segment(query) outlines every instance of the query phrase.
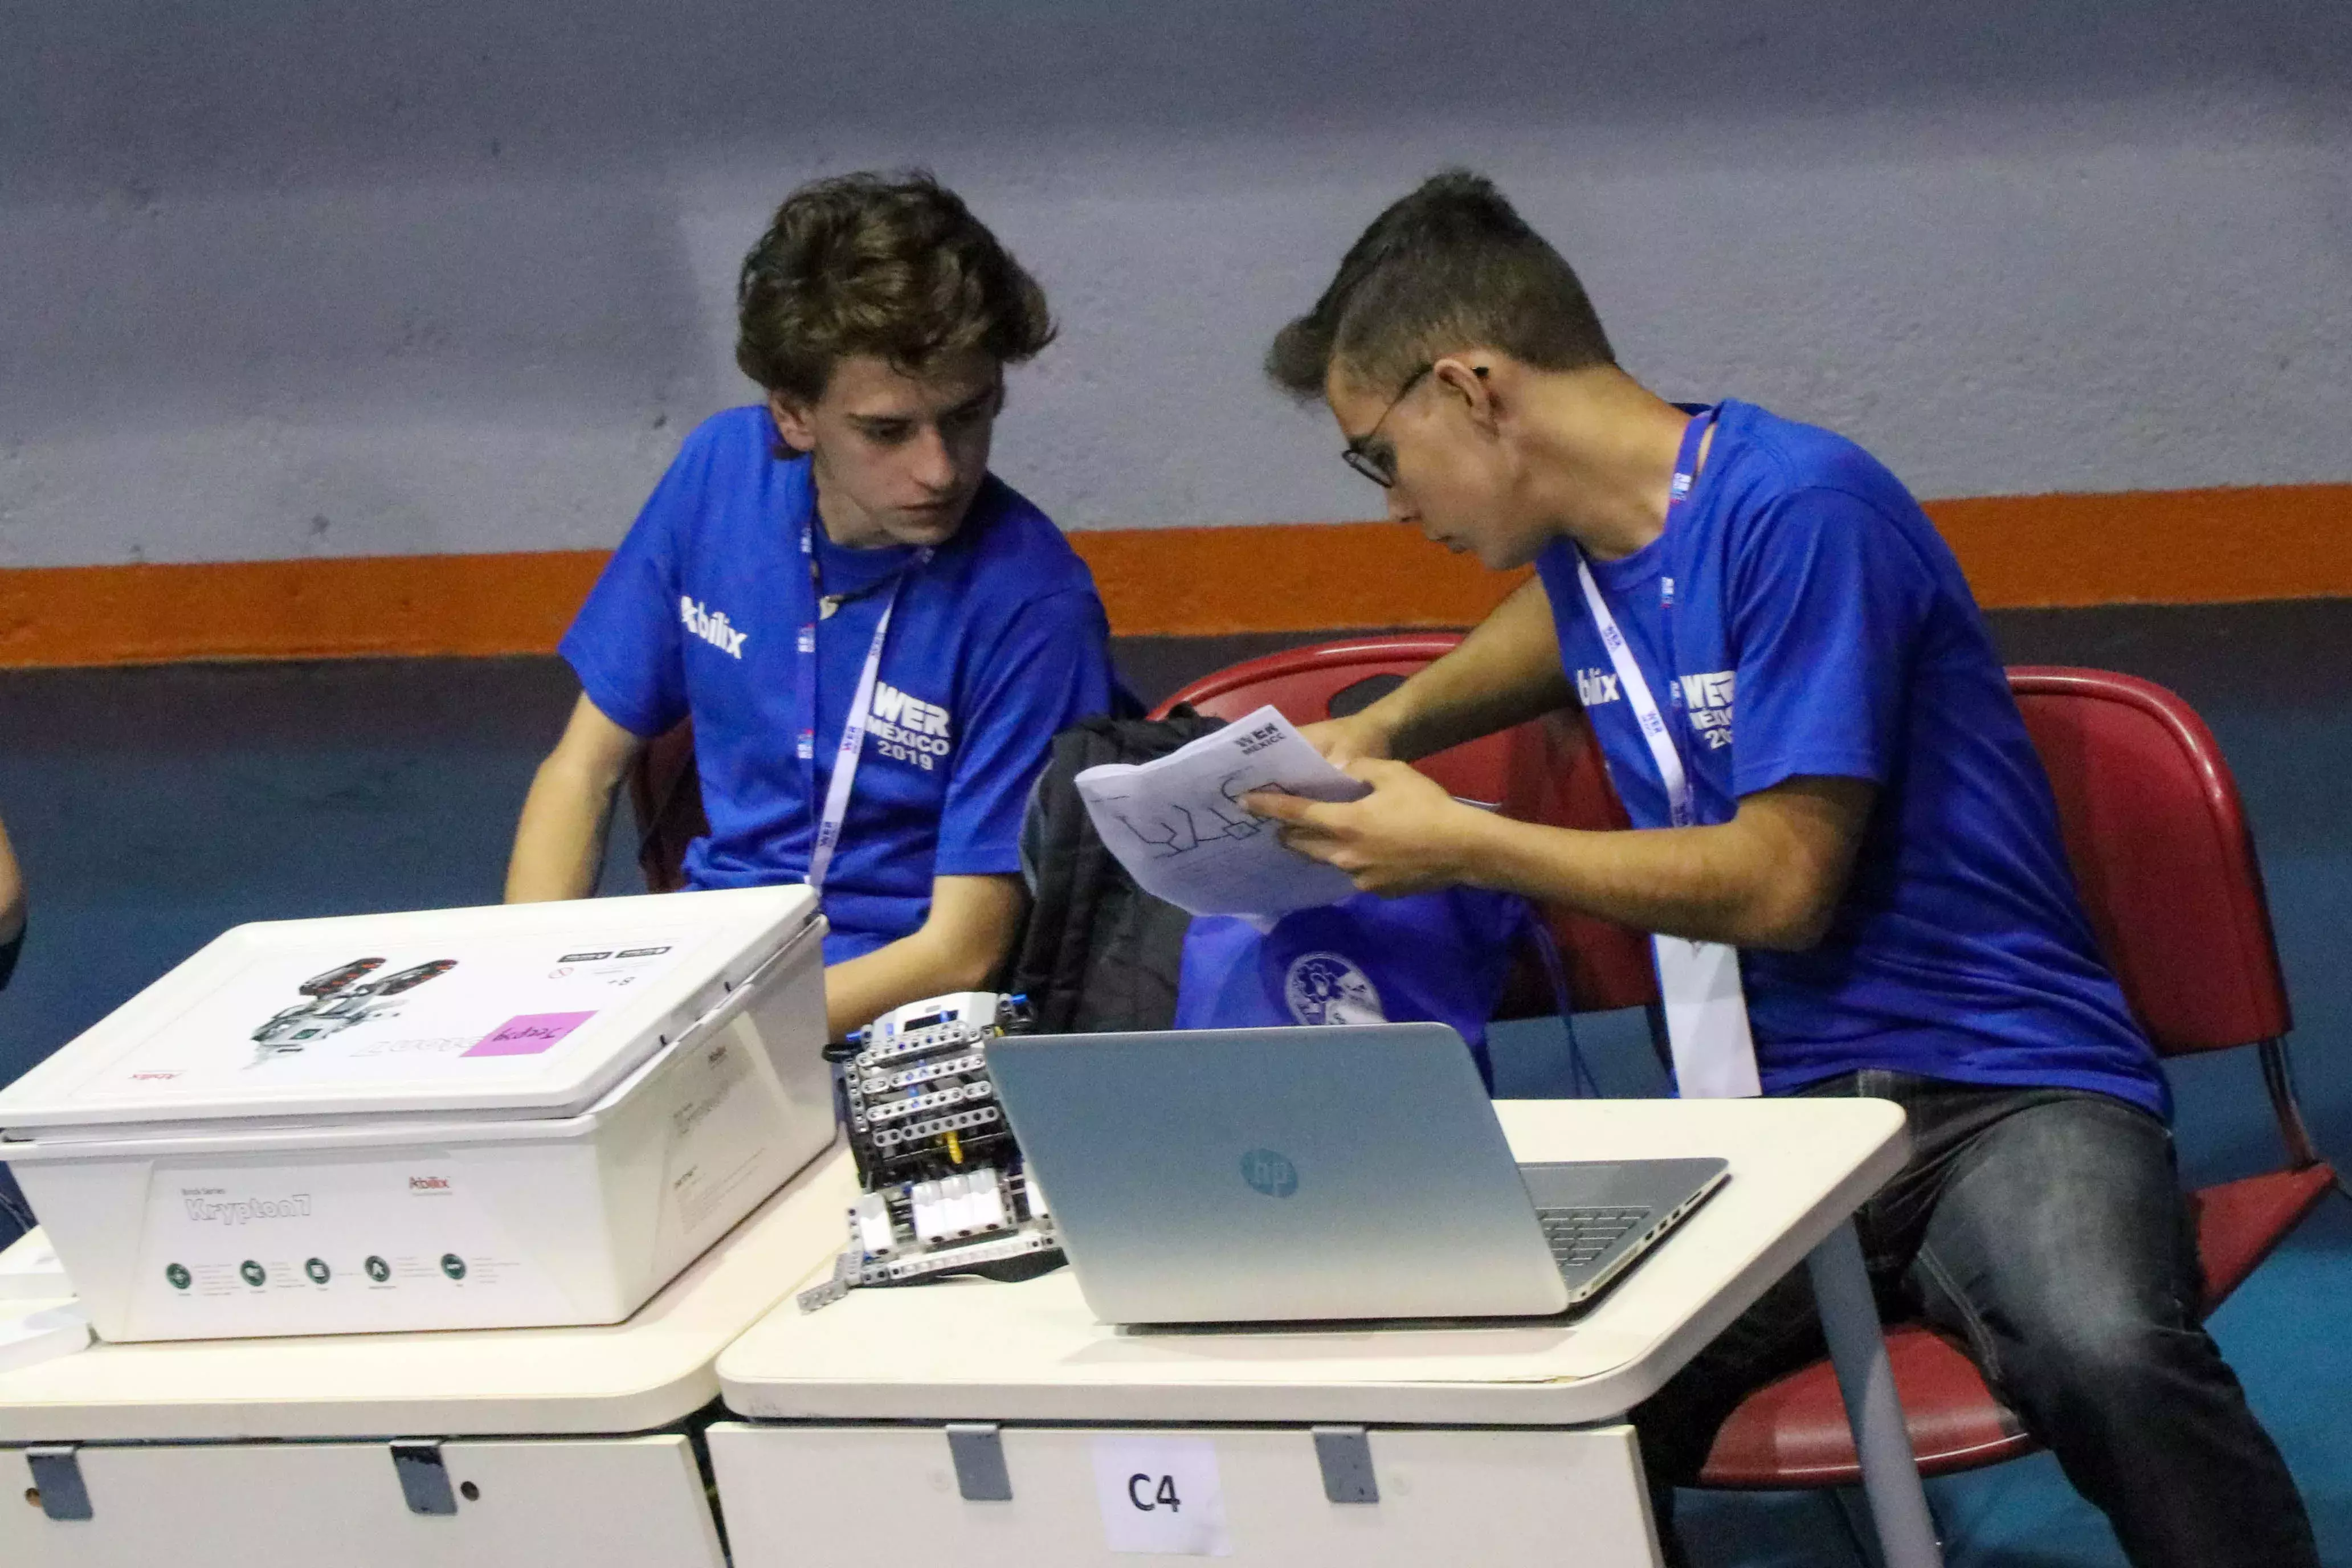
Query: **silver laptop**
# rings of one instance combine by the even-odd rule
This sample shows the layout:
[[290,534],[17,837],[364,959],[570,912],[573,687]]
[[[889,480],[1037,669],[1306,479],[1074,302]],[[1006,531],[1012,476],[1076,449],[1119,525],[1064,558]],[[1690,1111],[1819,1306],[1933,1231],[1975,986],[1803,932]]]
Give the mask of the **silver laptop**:
[[1085,1299],[1101,1321],[1114,1324],[1530,1316],[1561,1313],[1598,1294],[1727,1179],[1727,1163],[1711,1158],[1517,1165],[1461,1037],[1442,1024],[1384,1025],[1002,1037],[987,1042],[988,1065],[1013,1131],[1053,1210]]

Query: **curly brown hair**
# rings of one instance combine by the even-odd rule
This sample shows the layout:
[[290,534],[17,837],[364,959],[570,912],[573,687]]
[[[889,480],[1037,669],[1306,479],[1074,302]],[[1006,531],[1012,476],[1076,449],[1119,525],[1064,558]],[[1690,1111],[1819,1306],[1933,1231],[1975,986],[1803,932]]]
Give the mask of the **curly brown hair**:
[[818,180],[791,193],[742,264],[738,283],[739,332],[735,359],[744,373],[765,388],[810,404],[821,397],[835,364],[845,356],[873,354],[904,374],[919,374],[946,358],[978,351],[1004,364],[1024,362],[1048,345],[1056,332],[1042,289],[956,195],[920,170],[892,175],[861,173]]

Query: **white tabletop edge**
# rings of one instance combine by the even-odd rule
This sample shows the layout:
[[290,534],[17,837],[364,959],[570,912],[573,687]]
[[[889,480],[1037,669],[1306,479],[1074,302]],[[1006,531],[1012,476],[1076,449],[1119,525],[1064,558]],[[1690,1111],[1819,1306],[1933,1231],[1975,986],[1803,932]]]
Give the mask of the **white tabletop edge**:
[[[1625,1157],[1629,1142],[1663,1154],[1722,1153],[1733,1159],[1733,1183],[1688,1222],[1687,1243],[1711,1234],[1724,1243],[1734,1215],[1761,1225],[1759,1204],[1769,1210],[1768,1236],[1726,1277],[1720,1268],[1702,1300],[1664,1300],[1674,1289],[1664,1247],[1580,1322],[1579,1332],[1611,1335],[1624,1350],[1614,1363],[1571,1374],[1435,1378],[1381,1374],[1360,1357],[1337,1374],[1294,1363],[1259,1379],[1068,1373],[1112,1334],[1094,1324],[1072,1331],[1067,1354],[1015,1373],[858,1375],[840,1327],[815,1323],[786,1301],[721,1353],[717,1369],[727,1407],[751,1419],[850,1422],[878,1419],[1148,1422],[1328,1421],[1570,1426],[1613,1419],[1650,1394],[1897,1171],[1908,1154],[1902,1110],[1887,1101],[1797,1100],[1735,1102],[1611,1101],[1503,1102],[1498,1108],[1522,1159]],[[1775,1172],[1811,1165],[1801,1191],[1775,1194]],[[876,1299],[854,1296],[824,1315],[871,1312]],[[891,1303],[890,1325],[902,1332],[922,1310]],[[803,1370],[820,1342],[826,1372]],[[1033,1291],[1045,1280],[978,1289]],[[947,1297],[933,1289],[877,1295]],[[980,1321],[974,1333],[1008,1326]]]
[[94,1345],[77,1354],[0,1373],[0,1444],[618,1433],[654,1430],[691,1414],[717,1395],[716,1356],[841,1243],[856,1181],[846,1151],[836,1142],[623,1323],[593,1326]]

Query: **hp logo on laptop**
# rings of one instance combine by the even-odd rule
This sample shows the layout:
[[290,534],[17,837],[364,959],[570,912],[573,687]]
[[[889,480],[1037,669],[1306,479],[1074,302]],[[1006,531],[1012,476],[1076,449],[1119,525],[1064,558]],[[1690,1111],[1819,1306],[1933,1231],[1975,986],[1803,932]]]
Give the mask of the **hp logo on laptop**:
[[1240,1169],[1247,1184],[1260,1194],[1277,1198],[1286,1198],[1297,1192],[1298,1175],[1294,1163],[1281,1153],[1262,1148],[1252,1150],[1241,1157]]

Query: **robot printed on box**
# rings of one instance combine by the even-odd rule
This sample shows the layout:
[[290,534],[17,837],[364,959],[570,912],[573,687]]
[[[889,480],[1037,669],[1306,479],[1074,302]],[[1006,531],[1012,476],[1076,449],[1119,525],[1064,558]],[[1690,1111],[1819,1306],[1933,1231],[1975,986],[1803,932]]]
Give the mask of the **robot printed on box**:
[[369,978],[387,962],[380,956],[354,960],[305,981],[297,990],[308,1000],[280,1011],[253,1033],[257,1047],[256,1064],[302,1050],[309,1044],[366,1021],[396,1013],[394,999],[456,968],[457,960],[433,960],[375,980]]

